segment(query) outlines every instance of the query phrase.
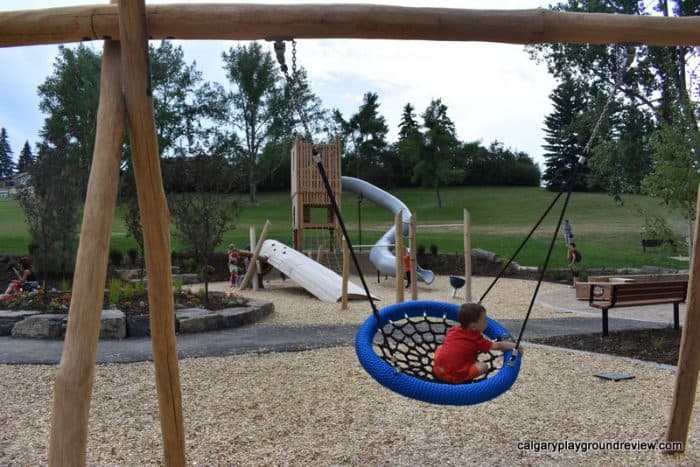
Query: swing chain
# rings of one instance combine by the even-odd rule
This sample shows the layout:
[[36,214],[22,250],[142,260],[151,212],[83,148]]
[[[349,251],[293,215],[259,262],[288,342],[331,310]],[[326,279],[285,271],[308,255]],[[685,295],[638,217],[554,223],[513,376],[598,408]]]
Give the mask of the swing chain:
[[313,143],[312,135],[306,115],[300,100],[301,83],[298,77],[296,61],[296,41],[292,38],[292,75],[289,74],[289,70],[285,62],[285,44],[283,40],[279,40],[275,41],[274,47],[277,59],[280,65],[280,68],[287,82],[290,95],[304,129],[305,135],[305,139],[312,144],[314,156],[318,159],[317,151]]

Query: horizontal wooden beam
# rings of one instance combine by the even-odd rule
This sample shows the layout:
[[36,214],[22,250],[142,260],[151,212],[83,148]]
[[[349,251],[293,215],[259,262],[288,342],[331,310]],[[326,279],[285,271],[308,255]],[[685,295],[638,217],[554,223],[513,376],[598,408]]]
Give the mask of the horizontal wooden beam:
[[[282,37],[329,39],[333,38],[456,41],[479,41],[522,44],[547,43],[638,43],[652,45],[700,45],[700,17],[664,17],[561,12],[544,9],[514,10],[480,10],[437,8],[421,8],[375,5],[341,4],[334,5],[185,4],[169,4],[147,6],[148,30],[153,39],[175,38],[179,39],[248,40]],[[87,6],[0,12],[0,47],[63,43],[119,37],[117,6],[111,5]]]

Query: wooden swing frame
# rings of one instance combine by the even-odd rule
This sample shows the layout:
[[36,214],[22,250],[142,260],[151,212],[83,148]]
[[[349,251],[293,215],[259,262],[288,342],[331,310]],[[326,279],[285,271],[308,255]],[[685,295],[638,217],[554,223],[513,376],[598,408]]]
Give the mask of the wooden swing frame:
[[[374,5],[313,5],[186,4],[146,6],[144,0],[120,0],[115,4],[0,12],[0,47],[69,43],[87,40],[104,40],[96,139],[82,225],[64,348],[56,376],[49,456],[50,465],[85,465],[88,419],[99,330],[99,320],[117,189],[122,138],[128,121],[141,217],[143,223],[153,350],[165,463],[169,465],[186,465],[184,428],[174,323],[170,260],[169,214],[162,183],[149,78],[147,39],[190,39],[253,40],[275,38],[347,38],[452,41],[482,41],[519,44],[550,43],[602,44],[633,43],[661,46],[700,45],[700,17],[679,18],[560,12],[541,9],[527,10],[478,10],[435,8],[416,8]],[[687,308],[667,436],[665,440],[686,442],[700,367],[700,298],[698,280],[700,261],[694,254],[691,263]],[[700,211],[695,222],[694,251],[700,251]]]

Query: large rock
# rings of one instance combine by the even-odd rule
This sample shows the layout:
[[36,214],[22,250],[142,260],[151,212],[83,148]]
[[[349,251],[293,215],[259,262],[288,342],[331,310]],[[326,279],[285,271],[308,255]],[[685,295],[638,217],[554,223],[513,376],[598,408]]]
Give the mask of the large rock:
[[15,311],[9,310],[0,310],[0,336],[6,336],[11,335],[11,332],[16,323],[23,320],[27,317],[37,315],[42,313],[38,311],[31,311],[19,310]]
[[127,335],[130,337],[150,337],[150,316],[147,314],[140,315],[126,315],[126,325]]
[[101,339],[122,339],[126,337],[126,321],[124,313],[122,311],[115,309],[108,310],[103,310],[101,316],[100,332],[99,337]]
[[34,338],[60,338],[64,336],[66,323],[66,315],[58,314],[41,314],[30,316],[16,324],[12,330],[11,334],[13,337]]
[[177,331],[180,333],[192,333],[209,331],[221,329],[223,325],[222,316],[214,312],[207,310],[195,308],[176,310]]

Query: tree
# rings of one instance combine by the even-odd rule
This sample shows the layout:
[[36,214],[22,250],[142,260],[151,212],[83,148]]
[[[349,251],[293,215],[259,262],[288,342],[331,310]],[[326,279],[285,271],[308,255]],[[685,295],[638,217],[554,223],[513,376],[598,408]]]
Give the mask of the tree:
[[20,153],[18,162],[17,167],[17,172],[20,173],[26,172],[34,163],[35,161],[28,141],[26,141]]
[[127,235],[132,237],[137,242],[140,260],[140,277],[143,277],[145,257],[143,230],[138,203],[135,197],[132,197],[128,203],[124,215],[124,221],[127,231]]
[[378,94],[367,91],[363,98],[363,102],[358,111],[346,122],[340,113],[336,112],[335,117],[344,135],[344,139],[350,146],[345,158],[347,167],[354,166],[355,176],[359,178],[371,178],[375,170],[383,165],[383,159],[388,146],[386,139],[388,128],[385,118],[378,111],[379,107]]
[[[565,79],[550,95],[554,109],[545,119],[545,140],[547,144],[543,145],[546,168],[543,177],[548,189],[557,190],[568,188],[565,184],[569,179],[579,156],[583,155],[584,149],[591,133],[591,129],[586,125],[581,117],[588,108],[590,101],[585,89],[571,79]],[[574,189],[580,189],[585,187],[586,168],[584,168],[574,182]]]
[[652,154],[652,171],[643,179],[642,184],[644,191],[648,194],[660,197],[669,207],[679,209],[681,213],[688,221],[689,254],[692,254],[693,222],[695,218],[698,184],[700,180],[700,174],[697,169],[700,164],[700,134],[697,130],[697,123],[683,117],[682,112],[679,108],[672,123],[663,123],[659,129],[651,136]]
[[250,202],[256,202],[257,180],[256,174],[261,150],[270,137],[274,117],[280,110],[282,103],[281,90],[277,83],[279,79],[273,58],[269,52],[263,52],[261,45],[252,41],[248,46],[239,46],[223,53],[224,65],[227,77],[235,88],[228,96],[230,119],[237,128],[243,133],[242,146],[245,153]]
[[184,59],[184,54],[181,46],[174,47],[171,42],[163,40],[157,47],[150,45],[149,52],[151,59],[151,72],[159,149],[163,157],[186,155],[197,144],[199,132],[205,131],[203,125],[205,120],[200,118],[204,110],[202,102],[198,94],[202,85],[202,73],[197,69],[195,61],[188,65]]
[[399,138],[394,151],[396,161],[394,164],[394,175],[395,179],[399,185],[409,185],[412,179],[413,168],[420,157],[425,142],[419,126],[413,106],[408,102],[403,109],[401,120],[399,124]]
[[461,175],[454,169],[454,159],[459,146],[459,142],[456,136],[454,124],[447,115],[447,106],[439,99],[433,99],[422,116],[425,130],[423,146],[413,172],[413,181],[420,180],[425,187],[434,187],[436,196],[438,209],[442,207],[439,188],[441,184],[446,183],[453,178]]
[[181,175],[186,178],[189,185],[195,187],[196,191],[169,195],[168,199],[172,220],[184,244],[194,256],[200,267],[200,271],[205,284],[205,306],[208,306],[208,288],[209,276],[213,269],[210,265],[215,248],[220,245],[224,233],[235,228],[240,208],[237,202],[220,194],[226,191],[232,182],[227,171],[228,163],[224,157],[198,155],[183,161]]
[[68,165],[65,144],[60,144],[56,147],[45,145],[39,146],[39,155],[35,164],[28,168],[29,180],[19,191],[19,200],[24,211],[32,242],[30,252],[40,257],[38,263],[40,272],[44,275],[43,281],[45,289],[46,273],[57,272],[63,277],[72,270],[77,244],[78,225],[80,214],[80,199],[77,186],[74,182],[73,175]]
[[14,167],[15,167],[12,155],[13,154],[8,141],[8,137],[6,129],[3,127],[0,131],[0,177],[11,177],[14,173]]
[[96,120],[99,95],[99,85],[101,61],[101,54],[95,51],[92,47],[81,44],[74,48],[60,46],[58,55],[54,61],[52,74],[39,86],[40,108],[47,116],[40,134],[43,140],[41,144],[52,150],[58,149],[59,144],[66,153],[66,161],[72,173],[72,177],[81,195],[85,194],[93,150]]
[[640,193],[642,189],[642,181],[649,173],[652,166],[652,148],[650,142],[650,136],[655,132],[655,126],[652,115],[645,109],[633,106],[625,106],[611,118],[611,126],[615,129],[608,137],[595,146],[588,164],[590,168],[590,184],[601,186],[618,201],[622,202],[621,196],[626,193]]

